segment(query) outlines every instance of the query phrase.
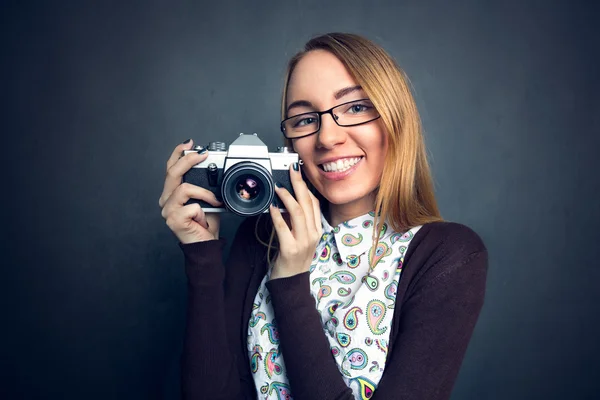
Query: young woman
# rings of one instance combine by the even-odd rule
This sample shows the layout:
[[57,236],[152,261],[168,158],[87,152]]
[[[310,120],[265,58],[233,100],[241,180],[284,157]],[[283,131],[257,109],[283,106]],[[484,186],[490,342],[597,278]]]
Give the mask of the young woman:
[[182,390],[185,398],[212,399],[448,399],[483,303],[488,256],[480,237],[466,226],[442,221],[437,209],[417,110],[404,74],[383,49],[358,35],[334,33],[314,38],[290,61],[283,95],[281,128],[288,146],[293,147],[302,161],[289,169],[295,197],[282,187],[275,190],[289,212],[285,219],[278,208],[271,206],[269,214],[246,219],[238,229],[226,265],[222,261],[223,238],[219,238],[219,216],[205,213],[197,204],[183,205],[192,197],[220,206],[209,190],[180,182],[185,171],[206,158],[206,151],[179,156],[194,144],[189,140],[176,147],[167,164],[167,178],[159,201],[165,221],[178,238],[184,254],[189,291],[187,324],[182,362]]

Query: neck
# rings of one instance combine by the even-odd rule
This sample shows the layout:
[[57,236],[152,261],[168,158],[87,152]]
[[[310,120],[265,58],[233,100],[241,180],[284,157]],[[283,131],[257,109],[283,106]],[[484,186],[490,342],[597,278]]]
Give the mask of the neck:
[[329,210],[328,222],[334,227],[344,222],[365,214],[374,209],[375,195],[373,192],[372,194],[345,204],[335,204],[329,203],[328,212]]

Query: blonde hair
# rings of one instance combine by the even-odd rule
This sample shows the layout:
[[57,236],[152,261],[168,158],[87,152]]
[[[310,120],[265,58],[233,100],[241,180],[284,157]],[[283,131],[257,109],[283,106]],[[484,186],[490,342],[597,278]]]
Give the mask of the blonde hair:
[[[292,57],[288,64],[283,91],[281,113],[282,119],[286,119],[287,95],[289,80],[297,64],[308,52],[316,50],[325,50],[337,57],[345,66],[349,73],[363,89],[378,111],[388,136],[388,147],[380,184],[377,190],[374,207],[375,211],[375,220],[373,236],[374,243],[378,240],[383,224],[387,218],[395,232],[404,232],[415,226],[442,220],[435,197],[429,164],[427,159],[420,117],[405,73],[385,50],[371,41],[356,34],[340,33],[329,33],[309,40],[305,45],[303,50]],[[273,229],[268,243],[257,239],[269,248],[268,253],[275,247]],[[327,206],[325,198],[316,193],[323,206]],[[285,145],[292,148],[292,140],[285,140]],[[315,189],[309,184],[314,193]]]

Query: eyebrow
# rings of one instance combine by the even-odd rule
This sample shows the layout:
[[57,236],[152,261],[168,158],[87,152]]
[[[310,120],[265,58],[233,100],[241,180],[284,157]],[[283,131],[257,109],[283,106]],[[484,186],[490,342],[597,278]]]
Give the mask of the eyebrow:
[[[359,85],[343,88],[339,90],[334,93],[334,99],[338,100],[347,95],[354,92],[362,90],[362,87]],[[287,108],[287,113],[291,109],[297,107],[307,107],[315,109],[314,105],[310,101],[304,100],[299,100],[291,103]]]
[[335,99],[338,100],[348,94],[352,93],[356,91],[362,90],[362,87],[359,85],[355,85],[357,86],[348,87],[337,91],[334,95]]

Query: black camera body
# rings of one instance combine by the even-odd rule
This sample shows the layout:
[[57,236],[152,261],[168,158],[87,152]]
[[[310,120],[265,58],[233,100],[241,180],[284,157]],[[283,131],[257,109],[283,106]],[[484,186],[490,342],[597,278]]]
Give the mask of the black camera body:
[[[290,177],[289,167],[293,163],[298,161],[298,153],[291,152],[285,147],[279,147],[277,152],[269,153],[268,148],[255,134],[242,134],[227,148],[224,142],[210,142],[208,146],[208,157],[200,163],[193,166],[183,177],[182,181],[202,187],[213,192],[216,198],[224,204],[224,208],[215,207],[203,201],[191,198],[186,204],[199,203],[205,212],[222,212],[229,211],[241,216],[251,216],[268,212],[271,202],[284,211],[285,207],[274,191],[275,181],[294,195]],[[192,152],[197,152],[200,146],[196,146],[193,150],[184,150],[183,155]]]

